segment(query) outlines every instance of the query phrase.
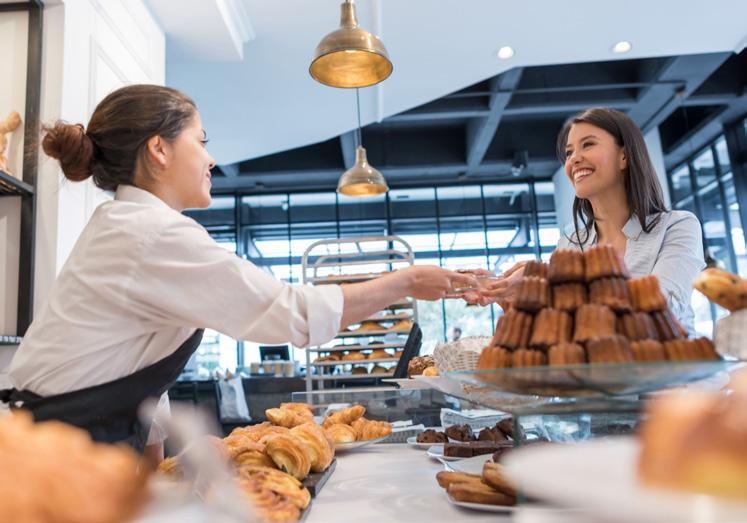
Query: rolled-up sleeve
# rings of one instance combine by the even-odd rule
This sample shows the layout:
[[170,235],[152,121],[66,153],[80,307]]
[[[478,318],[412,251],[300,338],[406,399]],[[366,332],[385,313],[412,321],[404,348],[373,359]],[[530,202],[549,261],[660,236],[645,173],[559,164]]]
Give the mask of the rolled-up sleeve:
[[218,245],[200,225],[186,218],[151,234],[138,248],[145,250],[139,258],[144,260],[129,277],[126,292],[127,306],[140,321],[144,317],[151,318],[154,324],[163,323],[177,326],[213,329],[237,339],[271,344],[288,342],[298,347],[323,344],[336,336],[339,330],[344,303],[341,287],[334,285],[312,287],[281,282],[249,261],[242,259]]
[[669,222],[658,254],[652,272],[659,280],[661,288],[673,313],[681,318],[685,311],[689,310],[692,291],[692,283],[699,273],[705,266],[701,230],[699,221],[692,213],[676,213]]

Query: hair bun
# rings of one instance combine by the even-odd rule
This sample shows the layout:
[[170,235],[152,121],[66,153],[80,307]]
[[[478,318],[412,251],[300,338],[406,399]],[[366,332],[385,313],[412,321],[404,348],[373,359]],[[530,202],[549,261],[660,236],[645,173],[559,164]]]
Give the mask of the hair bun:
[[94,156],[94,144],[86,134],[83,125],[79,124],[72,125],[58,120],[52,128],[47,128],[42,143],[42,148],[47,155],[58,160],[64,173],[65,177],[73,181],[82,181],[91,176]]

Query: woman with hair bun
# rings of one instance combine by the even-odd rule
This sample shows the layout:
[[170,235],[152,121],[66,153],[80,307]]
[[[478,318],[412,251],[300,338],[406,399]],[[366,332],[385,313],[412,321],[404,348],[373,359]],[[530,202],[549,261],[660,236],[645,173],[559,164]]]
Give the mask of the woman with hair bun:
[[[584,250],[595,245],[612,245],[624,258],[627,267],[634,278],[653,274],[657,277],[670,308],[689,333],[694,333],[694,314],[691,304],[692,282],[705,265],[700,223],[694,214],[681,210],[667,210],[662,195],[662,190],[640,130],[626,114],[613,109],[601,107],[583,111],[569,119],[559,133],[556,146],[558,156],[575,191],[573,207],[573,228],[561,236],[558,247]],[[485,304],[495,302],[508,306],[512,302],[526,262],[520,262],[504,273],[501,278],[480,295],[473,294],[467,297],[469,301]]]
[[[79,182],[91,176],[98,187],[115,192],[114,200],[99,206],[85,227],[12,361],[9,376],[14,389],[2,391],[1,397],[13,407],[30,410],[36,420],[57,419],[87,429],[96,441],[125,442],[142,451],[148,441],[150,424],[138,420],[138,408],[144,399],[161,397],[175,381],[200,342],[203,328],[211,328],[237,339],[268,343],[291,343],[299,347],[325,343],[346,327],[405,297],[433,300],[447,296],[457,285],[474,284],[473,278],[436,267],[414,266],[364,283],[313,287],[286,284],[218,245],[200,225],[180,212],[187,208],[206,208],[211,203],[211,169],[216,163],[206,149],[207,140],[194,101],[175,89],[151,85],[132,85],[112,92],[98,104],[87,127],[59,122],[47,130],[42,143],[45,153],[58,160],[66,179]],[[150,434],[151,454],[161,457],[163,434]]]

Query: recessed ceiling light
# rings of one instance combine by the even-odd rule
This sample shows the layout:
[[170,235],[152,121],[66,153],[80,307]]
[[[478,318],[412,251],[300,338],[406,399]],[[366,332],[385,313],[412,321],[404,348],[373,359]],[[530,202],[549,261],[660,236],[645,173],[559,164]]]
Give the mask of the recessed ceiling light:
[[632,44],[630,42],[626,41],[620,41],[615,44],[611,50],[615,53],[625,53],[629,52],[632,48]]
[[497,54],[500,59],[508,59],[514,56],[514,50],[509,46],[504,46],[499,49]]

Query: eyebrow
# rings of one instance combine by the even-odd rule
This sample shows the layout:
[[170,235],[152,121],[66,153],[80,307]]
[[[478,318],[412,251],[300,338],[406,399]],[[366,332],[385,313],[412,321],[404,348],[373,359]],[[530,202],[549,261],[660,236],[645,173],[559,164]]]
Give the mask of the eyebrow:
[[[583,141],[589,138],[593,138],[598,139],[594,134],[585,136],[578,141]],[[569,146],[570,148],[570,144],[567,144],[566,147],[567,150]]]

